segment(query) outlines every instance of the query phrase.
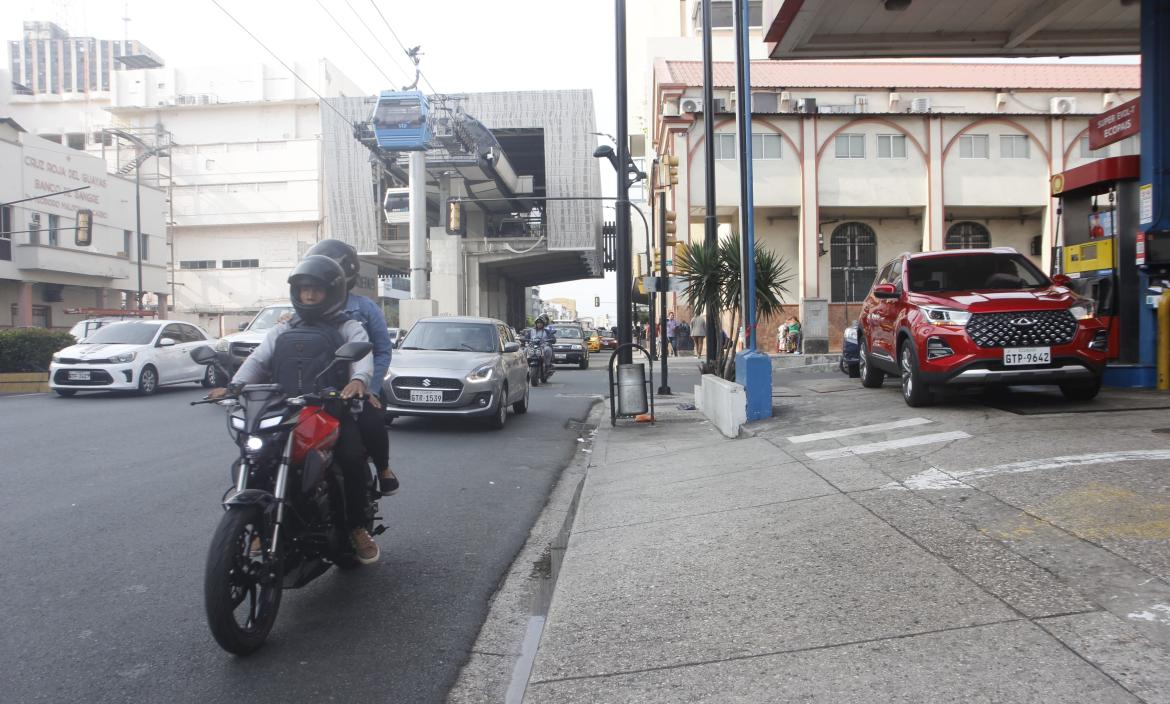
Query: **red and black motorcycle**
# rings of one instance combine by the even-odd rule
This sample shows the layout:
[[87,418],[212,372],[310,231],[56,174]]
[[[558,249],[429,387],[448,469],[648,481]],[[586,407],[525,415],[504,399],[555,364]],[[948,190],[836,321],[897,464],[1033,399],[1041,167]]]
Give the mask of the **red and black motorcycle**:
[[[232,467],[232,485],[223,498],[224,513],[212,539],[205,570],[205,604],[209,628],[221,648],[242,656],[261,648],[274,623],[284,589],[297,589],[329,570],[333,564],[345,569],[359,565],[346,528],[342,469],[332,460],[339,431],[338,414],[359,411],[350,405],[357,402],[341,400],[336,389],[322,389],[296,397],[287,397],[278,384],[255,384],[223,399],[195,401],[191,404],[220,403],[228,408],[228,428],[241,453]],[[377,525],[376,476],[371,467],[368,480],[367,528],[373,536],[385,532],[385,526]],[[351,341],[338,349],[332,364],[350,363],[370,354],[371,344]],[[191,351],[192,359],[201,364],[217,365],[216,353],[208,346]]]

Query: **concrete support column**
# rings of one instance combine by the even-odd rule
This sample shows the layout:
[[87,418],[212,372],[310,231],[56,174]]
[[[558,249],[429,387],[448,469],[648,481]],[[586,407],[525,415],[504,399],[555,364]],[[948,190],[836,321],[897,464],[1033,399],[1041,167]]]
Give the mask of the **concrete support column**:
[[168,319],[168,313],[167,309],[168,299],[168,294],[160,293],[156,293],[157,303],[157,318],[163,320]]
[[409,259],[411,282],[411,299],[427,299],[427,248],[425,151],[413,151],[409,157],[409,201],[410,217],[409,228],[410,246]]
[[462,271],[463,248],[464,240],[460,237],[447,235],[444,228],[432,228],[430,243],[432,264],[431,271],[431,297],[436,301],[439,313],[445,315],[464,315],[463,305],[465,278]]
[[21,327],[31,327],[33,324],[32,305],[33,297],[33,282],[22,282],[19,284],[17,306],[17,325]]
[[107,295],[107,290],[104,288],[95,288],[94,307],[100,309],[108,308]]
[[928,199],[923,223],[922,246],[923,251],[942,250],[945,234],[945,208],[943,187],[944,183],[943,170],[943,150],[945,146],[942,121],[942,117],[928,117],[927,122],[927,135]]
[[798,294],[801,299],[819,297],[819,258],[818,254],[819,218],[818,169],[816,116],[809,116],[801,118],[802,170],[802,187],[799,225],[798,256]]
[[[1059,204],[1059,199],[1050,197],[1043,216],[1041,254],[1043,271],[1050,272],[1052,264],[1052,248],[1057,245],[1058,227],[1059,217],[1056,212]],[[1064,172],[1064,162],[1065,126],[1063,119],[1054,117],[1048,120],[1049,130],[1049,181],[1054,175]]]

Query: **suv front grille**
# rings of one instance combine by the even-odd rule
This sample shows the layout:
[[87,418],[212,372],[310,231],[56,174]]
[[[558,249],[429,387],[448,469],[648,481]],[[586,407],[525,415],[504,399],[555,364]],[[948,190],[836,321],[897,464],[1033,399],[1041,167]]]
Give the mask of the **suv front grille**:
[[968,333],[976,344],[981,348],[1047,346],[1068,344],[1075,336],[1079,323],[1068,310],[1054,311],[1033,311],[1006,313],[993,313],[973,314],[966,327]]

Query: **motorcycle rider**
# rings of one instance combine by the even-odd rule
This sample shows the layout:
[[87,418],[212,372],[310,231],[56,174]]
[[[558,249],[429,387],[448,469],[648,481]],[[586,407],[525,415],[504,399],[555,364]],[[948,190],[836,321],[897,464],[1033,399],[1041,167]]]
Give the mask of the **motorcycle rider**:
[[357,419],[363,442],[379,476],[379,487],[383,495],[392,495],[399,487],[399,480],[389,467],[389,439],[381,409],[382,405],[379,396],[391,359],[393,346],[381,308],[369,298],[352,292],[360,272],[360,262],[356,249],[350,245],[337,239],[326,239],[315,244],[306,252],[306,256],[321,255],[328,257],[340,265],[345,274],[348,297],[345,304],[344,313],[347,317],[362,324],[373,347],[373,373],[372,382],[375,387],[368,396],[367,405]]
[[[347,341],[369,342],[361,324],[343,315],[347,296],[344,272],[336,262],[322,255],[312,255],[302,260],[288,278],[291,302],[296,312],[292,319],[273,326],[259,346],[253,351],[233,376],[230,387],[237,390],[247,385],[271,380],[280,384],[289,396],[311,392],[315,378],[330,362],[336,349]],[[339,422],[339,436],[333,452],[344,478],[346,518],[356,556],[363,565],[378,561],[381,552],[366,528],[366,454],[358,424],[349,412],[333,413]],[[349,370],[337,366],[325,382],[344,387],[339,394],[342,399],[365,399],[373,371],[373,361],[367,356],[350,365]],[[223,398],[229,389],[217,388],[208,393],[208,398]]]
[[555,337],[552,332],[547,326],[548,320],[547,315],[541,315],[534,322],[533,332],[529,336],[530,343],[535,344],[543,343],[544,364],[546,370],[551,369],[553,364],[553,355],[552,346],[555,342]]

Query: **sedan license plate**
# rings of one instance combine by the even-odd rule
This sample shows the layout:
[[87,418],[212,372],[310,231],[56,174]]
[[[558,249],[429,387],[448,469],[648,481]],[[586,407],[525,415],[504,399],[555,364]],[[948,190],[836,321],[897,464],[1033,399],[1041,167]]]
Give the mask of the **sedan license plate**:
[[443,393],[440,391],[411,391],[410,396],[411,403],[439,403],[443,402]]
[[73,381],[87,381],[91,380],[91,371],[68,371],[68,380]]
[[1004,365],[1009,366],[1047,364],[1051,363],[1051,356],[1050,347],[1022,347],[1024,348],[1004,349]]

